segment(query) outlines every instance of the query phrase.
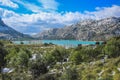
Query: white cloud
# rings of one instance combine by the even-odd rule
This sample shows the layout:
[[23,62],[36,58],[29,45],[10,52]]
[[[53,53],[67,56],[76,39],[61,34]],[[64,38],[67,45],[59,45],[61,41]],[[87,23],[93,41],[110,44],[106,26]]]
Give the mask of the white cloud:
[[15,16],[17,16],[19,15],[15,13],[15,12],[3,9],[4,8],[0,8],[0,16],[3,18],[7,18]]
[[39,12],[43,9],[42,8],[34,4],[20,0],[15,0],[13,1],[23,6],[27,9],[33,12]]
[[97,19],[99,19],[109,17],[115,16],[116,17],[120,17],[120,6],[114,5],[111,7],[97,7],[96,10],[98,11],[91,12],[87,12],[86,11],[87,15],[92,15]]
[[13,8],[18,8],[18,5],[10,0],[0,0],[0,5],[5,6],[7,6]]
[[0,16],[2,16],[4,21],[5,21],[5,23],[17,30],[21,32],[28,33],[37,33],[43,30],[45,30],[55,27],[64,27],[66,25],[70,25],[77,22],[81,20],[92,18],[93,19],[99,19],[113,16],[120,17],[120,6],[114,5],[111,7],[97,8],[97,10],[93,12],[91,12],[87,11],[83,13],[77,12],[66,12],[62,13],[54,12],[46,12],[40,11],[36,13],[30,14],[18,14],[12,11],[7,10],[0,8]]
[[41,4],[42,2],[42,7],[45,9],[57,10],[58,8],[59,3],[54,0],[38,0]]
[[54,1],[56,0],[39,0],[39,2],[43,5],[36,5],[32,3],[26,2],[28,1],[16,0],[12,0],[15,2],[21,5],[22,5],[27,9],[33,12],[37,13],[43,11],[50,12],[54,12],[52,11],[57,10],[58,4],[58,3]]

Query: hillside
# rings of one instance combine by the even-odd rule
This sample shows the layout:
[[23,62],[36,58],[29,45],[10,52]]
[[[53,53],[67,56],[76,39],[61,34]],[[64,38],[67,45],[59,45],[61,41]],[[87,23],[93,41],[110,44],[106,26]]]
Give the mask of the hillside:
[[76,24],[70,25],[72,26],[67,26],[63,28],[55,28],[39,33],[36,35],[34,36],[40,39],[69,39],[84,40],[106,40],[114,36],[120,36],[120,18],[116,17],[109,17],[111,18],[107,18],[99,20],[86,20],[79,22]]
[[13,40],[27,38],[25,39],[32,38],[30,36],[26,35],[23,34],[13,29],[7,25],[0,19],[0,39],[2,39]]

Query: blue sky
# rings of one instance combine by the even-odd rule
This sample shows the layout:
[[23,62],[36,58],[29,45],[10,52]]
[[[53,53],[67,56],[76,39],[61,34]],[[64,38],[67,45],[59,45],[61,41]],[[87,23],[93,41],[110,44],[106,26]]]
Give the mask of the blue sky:
[[51,28],[59,27],[63,27],[66,25],[70,25],[85,19],[98,19],[110,17],[114,16],[119,17],[120,15],[120,0],[83,0],[0,0],[0,16],[4,21],[6,24],[20,32],[28,34],[33,34],[38,33],[44,30],[48,30]]
[[61,3],[61,7],[59,7],[60,9],[60,11],[73,11],[73,12],[77,11],[84,12],[85,10],[90,11],[95,11],[95,8],[98,7],[111,7],[113,5],[120,5],[120,0],[56,0]]

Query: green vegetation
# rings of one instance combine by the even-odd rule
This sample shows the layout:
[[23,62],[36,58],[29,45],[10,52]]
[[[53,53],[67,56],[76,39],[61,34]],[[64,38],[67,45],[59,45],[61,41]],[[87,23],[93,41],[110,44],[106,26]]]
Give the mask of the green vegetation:
[[[96,45],[91,45],[85,46],[79,45],[78,47],[74,48],[70,48],[66,49],[63,47],[57,46],[52,44],[34,45],[27,45],[23,44],[17,45],[9,41],[0,41],[0,80],[119,80],[120,78],[120,37],[114,37],[107,41],[102,44],[96,43]],[[5,71],[5,68],[9,69],[7,70],[9,71]]]

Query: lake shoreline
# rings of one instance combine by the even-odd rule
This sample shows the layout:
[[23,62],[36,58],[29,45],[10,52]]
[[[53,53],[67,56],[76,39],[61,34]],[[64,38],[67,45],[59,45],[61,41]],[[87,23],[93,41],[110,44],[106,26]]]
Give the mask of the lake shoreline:
[[79,45],[84,45],[82,46],[89,45],[95,45],[96,43],[97,42],[101,43],[100,44],[104,41],[89,41],[75,40],[33,40],[29,41],[25,40],[27,41],[11,41],[15,44],[22,44],[20,43],[27,44],[53,44],[66,47],[77,47]]

